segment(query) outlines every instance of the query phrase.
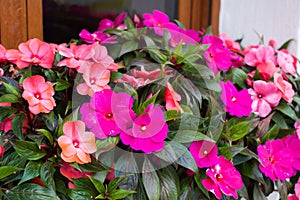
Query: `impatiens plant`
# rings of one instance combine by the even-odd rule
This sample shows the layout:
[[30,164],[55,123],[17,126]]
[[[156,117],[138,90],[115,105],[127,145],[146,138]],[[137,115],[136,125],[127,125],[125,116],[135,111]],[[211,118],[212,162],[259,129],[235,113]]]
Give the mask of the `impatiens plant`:
[[73,199],[146,199],[265,199],[273,192],[277,192],[281,199],[300,199],[299,171],[300,167],[300,88],[297,58],[287,50],[288,42],[278,48],[274,40],[244,47],[223,33],[218,36],[212,35],[209,30],[187,30],[179,21],[171,21],[165,13],[156,10],[151,13],[131,17],[124,12],[114,19],[101,19],[97,30],[82,30],[79,34],[80,39],[72,39],[62,44],[50,44],[35,38],[21,43],[17,49],[6,49],[0,44],[0,129],[1,133],[0,148],[0,199]]

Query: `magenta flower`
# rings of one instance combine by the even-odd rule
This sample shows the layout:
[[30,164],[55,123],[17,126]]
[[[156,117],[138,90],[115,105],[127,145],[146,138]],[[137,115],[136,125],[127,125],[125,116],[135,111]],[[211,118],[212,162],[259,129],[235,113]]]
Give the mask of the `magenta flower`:
[[[161,107],[150,104],[145,110],[144,113],[135,118],[134,121],[130,121],[126,123],[129,128],[120,133],[120,138],[125,145],[129,145],[132,149],[136,150],[140,150],[148,154],[159,151],[164,147],[164,141],[167,137],[168,127],[167,123],[165,122],[165,118],[164,113]],[[117,121],[120,119],[119,117]]]
[[231,59],[231,54],[230,50],[226,48],[223,44],[223,41],[219,38],[214,36],[208,35],[203,38],[202,43],[205,44],[210,44],[209,48],[208,48],[204,54],[208,67],[215,73],[216,75],[219,70],[228,70],[232,64]]
[[292,166],[292,159],[291,161],[292,156],[290,151],[281,139],[277,139],[272,141],[268,140],[265,145],[259,145],[257,149],[258,155],[261,161],[261,165],[260,163],[259,168],[267,177],[274,181],[278,179],[282,180],[283,181],[292,176],[295,175],[296,171]]
[[103,19],[99,22],[98,31],[102,31],[108,29],[114,28],[123,30],[126,29],[126,25],[124,24],[122,24],[127,16],[127,14],[128,13],[124,12],[120,14],[115,18],[115,20],[113,21],[109,19]]
[[[300,124],[297,122],[295,122],[294,125],[295,129],[294,134],[296,136],[300,139]],[[299,118],[299,120],[300,120],[300,119]]]
[[[115,136],[120,134],[121,130],[116,123],[116,117],[112,107],[116,106],[117,102],[127,102],[127,110],[131,109],[133,101],[130,95],[123,93],[117,93],[112,90],[106,89],[100,92],[96,92],[91,98],[90,103],[86,103],[82,105],[80,111],[82,115],[82,121],[84,121],[87,127],[94,133],[96,137],[100,139],[104,139],[110,136]],[[125,115],[122,117],[126,117]]]
[[91,44],[95,43],[104,44],[114,44],[118,42],[114,40],[117,38],[113,36],[108,35],[110,34],[103,33],[99,31],[94,31],[96,32],[91,33],[85,29],[83,29],[79,34],[80,38],[85,42]]
[[267,82],[260,80],[256,81],[254,81],[253,85],[253,89],[249,89],[249,92],[252,97],[253,102],[252,105],[252,110],[258,114],[258,116],[262,117],[266,117],[272,110],[271,106],[273,106],[273,107],[278,105],[281,98],[281,94],[274,83],[272,82]]
[[300,139],[293,135],[292,135],[284,138],[284,143],[286,147],[290,150],[290,153],[291,157],[289,158],[294,169],[296,170],[300,170]]
[[7,60],[6,55],[5,57],[6,51],[5,47],[0,44],[0,64],[2,62],[6,62]]
[[200,42],[200,39],[199,34],[197,31],[193,30],[187,30],[179,28],[178,30],[172,31],[174,30],[169,30],[171,34],[170,43],[171,46],[175,48],[177,46],[180,44],[181,41],[182,45],[189,44],[196,44]]
[[217,163],[218,159],[217,157],[218,151],[216,144],[214,142],[206,140],[200,140],[202,141],[197,141],[193,142],[190,146],[190,151],[196,163],[199,168],[210,167]]
[[230,115],[240,117],[245,116],[249,116],[252,111],[252,110],[251,106],[253,101],[252,100],[250,94],[249,94],[247,89],[242,89],[241,91],[237,91],[235,87],[232,82],[228,81],[226,82],[220,82],[220,83],[222,90],[221,98],[224,103],[226,106],[226,110]]
[[208,178],[202,180],[202,183],[205,188],[213,193],[219,199],[223,198],[222,197],[222,193],[223,193],[228,196],[233,196],[236,200],[238,197],[238,193],[237,195],[236,191],[242,189],[243,185],[242,179],[240,174],[235,168],[231,162],[227,160],[222,156],[221,156],[217,158],[217,163],[206,171]]
[[154,28],[155,33],[162,36],[163,34],[163,28],[174,30],[178,30],[178,26],[170,21],[168,15],[158,10],[154,10],[153,13],[154,14],[146,13],[141,16],[144,18],[144,25],[148,27]]

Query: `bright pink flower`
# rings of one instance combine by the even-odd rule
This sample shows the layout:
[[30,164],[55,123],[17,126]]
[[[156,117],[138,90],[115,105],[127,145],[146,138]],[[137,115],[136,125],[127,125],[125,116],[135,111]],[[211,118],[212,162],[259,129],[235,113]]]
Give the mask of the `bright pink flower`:
[[6,55],[6,51],[5,47],[0,44],[0,64],[2,62],[6,62],[7,60]]
[[7,50],[6,55],[7,59],[11,62],[16,64],[20,70],[21,69],[28,67],[30,64],[34,65],[38,65],[44,68],[52,68],[52,65],[54,61],[54,55],[53,50],[51,45],[45,42],[43,42],[36,38],[32,39],[31,39],[24,43],[21,43],[18,47],[19,51],[17,50]]
[[[160,151],[164,146],[164,141],[167,137],[168,127],[167,123],[165,122],[165,118],[163,110],[158,106],[154,106],[151,104],[145,109],[144,113],[135,118],[133,122],[128,120],[128,124],[129,128],[120,133],[120,138],[125,145],[129,145],[132,149],[136,150],[140,150],[148,154]],[[120,119],[118,117],[117,121]]]
[[281,98],[281,93],[273,82],[267,82],[260,80],[256,81],[254,81],[253,85],[253,89],[249,89],[249,92],[253,101],[252,106],[252,111],[257,113],[259,117],[266,117],[272,110],[271,106],[273,106],[273,107],[278,105]]
[[293,101],[293,97],[295,94],[295,92],[292,87],[291,83],[288,83],[290,82],[284,80],[281,74],[277,73],[275,73],[274,76],[274,82],[277,87],[281,93],[283,99],[290,103]]
[[[298,137],[300,140],[300,124],[297,122],[294,123],[295,130],[294,135]],[[300,120],[300,119],[299,118],[299,120]]]
[[242,89],[241,91],[237,91],[235,87],[232,82],[228,81],[226,82],[220,82],[220,83],[222,90],[221,98],[223,102],[226,106],[225,108],[227,112],[229,112],[230,115],[240,117],[245,116],[249,116],[252,111],[252,110],[251,106],[253,101],[252,100],[250,94],[249,94],[247,89]]
[[60,168],[60,173],[71,181],[73,181],[73,179],[84,178],[88,178],[88,176],[92,176],[93,174],[89,172],[82,172],[77,170],[69,164],[65,162],[62,162],[61,164],[62,166]]
[[126,29],[126,25],[124,24],[123,23],[126,17],[127,17],[127,13],[125,12],[124,12],[120,14],[115,18],[115,20],[113,21],[109,19],[103,19],[99,22],[98,31],[102,31],[108,29],[114,28],[123,30]]
[[110,80],[110,71],[106,69],[106,67],[101,64],[97,63],[91,63],[93,64],[86,63],[80,67],[80,71],[84,72],[83,73],[83,78],[85,82],[81,83],[77,86],[77,92],[82,95],[86,95],[93,96],[94,93],[97,92],[101,91],[105,89],[109,89],[110,88],[108,84]]
[[66,58],[60,61],[57,65],[58,66],[66,66],[70,68],[76,68],[77,70],[89,60],[92,56],[94,52],[92,46],[93,45],[87,45],[85,44],[76,46],[75,44],[71,44],[69,48],[62,46],[61,46],[59,50],[59,54],[65,57],[67,57]]
[[45,77],[43,77],[39,75],[35,75],[24,80],[23,85],[24,91],[22,95],[23,98],[28,101],[29,105],[29,110],[34,114],[45,113],[49,113],[56,105],[55,101],[53,97],[54,93],[54,89],[51,83],[52,82],[46,82],[44,78]]
[[164,29],[178,30],[178,26],[170,21],[168,15],[158,10],[154,10],[153,13],[154,14],[146,13],[141,16],[144,18],[144,25],[148,27],[154,28],[155,33],[162,36],[163,34],[163,29],[166,28]]
[[2,158],[4,154],[5,150],[5,147],[4,146],[0,146],[0,158]]
[[[121,110],[130,112],[133,102],[131,96],[123,92],[117,93],[112,90],[106,89],[100,92],[96,92],[92,97],[90,103],[86,103],[82,105],[80,111],[82,115],[82,119],[86,124],[90,131],[94,133],[96,137],[100,139],[104,139],[110,136],[115,136],[120,134],[121,130],[116,123],[116,117],[112,107],[113,106],[125,105],[125,107]],[[123,119],[127,116],[123,115],[122,118]]]
[[166,109],[169,110],[176,110],[182,113],[184,113],[184,112],[182,108],[179,103],[180,99],[181,101],[181,96],[177,93],[175,91],[170,83],[168,81],[164,96],[164,98],[166,102]]
[[296,170],[300,170],[300,139],[293,135],[289,136],[288,136],[283,139],[285,145],[290,151],[289,155],[291,156],[290,158],[292,167]]
[[223,42],[220,38],[213,36],[209,35],[205,35],[202,41],[203,44],[210,44],[209,48],[205,51],[204,56],[206,60],[208,66],[216,75],[219,70],[228,70],[232,64],[231,59],[231,55],[230,50],[226,48],[223,44]]
[[189,44],[196,44],[200,42],[200,39],[199,34],[197,31],[193,30],[187,30],[179,28],[178,30],[169,30],[169,31],[171,35],[170,41],[170,45],[175,48],[176,47],[181,43],[182,45]]
[[287,200],[299,200],[299,198],[294,194],[289,194],[287,198]]
[[286,73],[288,73],[294,76],[296,76],[297,64],[297,58],[292,55],[288,50],[284,49],[283,50],[279,50],[277,53],[277,61],[280,68]]
[[79,37],[85,42],[91,44],[95,43],[102,44],[113,44],[117,43],[116,38],[117,37],[111,36],[109,34],[103,33],[100,31],[96,31],[92,33],[89,32],[85,29],[84,29],[79,33]]
[[279,179],[283,181],[290,177],[295,175],[296,174],[296,170],[292,168],[292,162],[291,160],[292,156],[290,150],[285,146],[284,142],[280,139],[277,139],[272,141],[268,140],[265,145],[259,145],[257,149],[258,155],[261,161],[261,164],[259,165],[259,169],[268,177],[275,182],[278,178]]
[[297,198],[300,199],[300,178],[299,178],[297,183],[295,184],[295,188],[294,188]]
[[218,159],[217,158],[218,151],[217,147],[215,143],[207,140],[203,140],[199,141],[196,141],[191,144],[189,149],[196,163],[199,168],[210,167],[217,163]]
[[88,163],[92,161],[89,154],[96,152],[96,148],[95,137],[93,133],[89,132],[85,132],[85,125],[83,121],[78,120],[76,121],[69,121],[64,124],[63,129],[64,135],[60,136],[58,139],[58,143],[60,147],[62,150],[61,155],[62,159],[66,162],[76,162],[80,164]]
[[242,189],[243,185],[242,179],[240,174],[235,168],[231,162],[227,160],[222,156],[221,156],[217,158],[217,163],[208,169],[207,169],[206,173],[208,177],[208,178],[202,180],[202,183],[205,188],[209,191],[213,192],[215,196],[219,199],[223,198],[222,197],[222,193],[226,194],[225,195],[234,197],[236,200],[238,197],[238,193],[237,195],[236,191]]

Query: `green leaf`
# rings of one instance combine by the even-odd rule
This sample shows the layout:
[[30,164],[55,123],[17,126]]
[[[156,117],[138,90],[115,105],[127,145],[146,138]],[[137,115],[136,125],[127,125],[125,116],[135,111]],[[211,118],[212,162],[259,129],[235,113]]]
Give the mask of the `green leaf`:
[[155,200],[159,199],[161,190],[160,183],[158,176],[153,166],[150,161],[146,158],[145,159],[143,166],[142,181],[148,197],[149,199],[150,200]]
[[18,88],[13,86],[13,85],[8,84],[4,82],[2,82],[2,83],[6,89],[6,90],[12,94],[17,95],[15,96],[19,96],[19,89]]
[[280,129],[280,128],[277,124],[273,124],[275,125],[267,132],[263,138],[262,144],[263,142],[264,144],[267,140],[271,140],[276,139],[277,135],[278,136]]
[[114,179],[109,182],[108,187],[108,192],[112,192],[113,191],[122,184],[122,182],[130,176],[131,176],[131,174],[127,174],[127,175],[119,177],[115,177]]
[[296,121],[298,120],[298,118],[295,112],[295,109],[291,108],[287,103],[281,103],[276,107],[274,108],[277,110],[278,110],[287,116]]
[[233,82],[237,84],[238,86],[242,88],[246,88],[247,86],[245,81],[248,76],[245,71],[239,68],[233,68],[232,70],[233,78]]
[[176,133],[176,134],[172,141],[174,142],[183,143],[190,143],[194,141],[202,140],[206,140],[214,142],[213,140],[206,135],[197,131],[189,130],[178,130]]
[[290,39],[288,40],[277,50],[288,49],[289,46],[291,42],[295,41],[295,39]]
[[238,166],[238,168],[241,174],[250,178],[256,181],[257,181],[262,184],[266,184],[265,183],[262,172],[260,171],[258,167],[258,163],[256,162],[246,162],[248,163],[244,163],[240,166]]
[[176,110],[169,110],[165,112],[165,117],[166,115],[165,119],[166,117],[166,122],[180,118],[181,114],[181,113]]
[[53,136],[52,135],[48,130],[44,129],[38,129],[35,131],[40,132],[49,140],[50,144],[53,144]]
[[70,87],[71,86],[73,85],[67,81],[62,79],[58,79],[57,82],[54,83],[55,87],[55,91],[61,91],[66,89]]
[[11,103],[15,103],[19,102],[19,99],[16,95],[12,94],[5,94],[0,97],[0,101],[1,103],[6,102]]
[[[166,169],[162,171],[158,171],[158,173],[160,181],[161,186],[160,199],[171,199],[169,200],[177,199],[179,194],[179,181],[178,176],[175,171],[175,170],[170,171],[171,168],[166,168]],[[168,169],[170,170],[167,170]]]
[[228,160],[229,160],[239,153],[245,149],[245,148],[230,146],[231,147],[227,146],[222,146],[224,147],[219,147],[218,149],[221,155],[222,155]]
[[41,166],[40,171],[40,176],[42,181],[48,188],[53,190],[54,192],[55,190],[55,183],[53,177],[55,172],[55,168],[53,167],[53,163],[49,162],[46,162]]
[[20,168],[13,166],[4,166],[0,167],[0,179],[2,179],[8,176],[21,170],[23,169],[21,168]]
[[94,185],[91,181],[90,179],[86,178],[80,178],[76,179],[73,179],[73,182],[76,187],[78,190],[87,191],[89,192],[90,196],[97,196],[95,195],[99,193],[98,192]]
[[243,121],[234,125],[229,127],[230,128],[226,131],[226,135],[230,137],[232,141],[234,141],[238,140],[242,138],[249,133],[249,131],[252,125],[252,122],[250,121]]
[[7,194],[11,199],[18,200],[27,200],[31,199],[38,200],[59,200],[59,198],[54,192],[49,189],[36,184],[30,183],[25,183],[12,188],[13,189],[8,190]]
[[68,191],[68,196],[73,200],[82,200],[93,199],[94,197],[94,196],[91,192],[87,190],[77,189],[72,189]]
[[138,46],[138,42],[134,41],[128,41],[123,44],[122,45],[121,50],[119,54],[119,58],[120,57],[125,54],[132,51],[137,50]]
[[263,194],[262,189],[259,185],[260,184],[255,184],[253,192],[253,199],[266,200],[267,200],[266,196]]
[[104,194],[105,192],[105,188],[102,182],[98,180],[91,176],[89,176],[89,178],[99,193]]
[[111,71],[110,74],[110,82],[112,83],[116,80],[123,77],[123,74],[119,72],[117,72]]
[[36,143],[32,142],[17,140],[11,143],[13,143],[13,146],[17,153],[22,157],[24,156],[27,157],[28,160],[38,160],[44,157],[47,153],[44,151],[39,149]]
[[42,165],[42,163],[40,162],[33,161],[29,161],[26,166],[25,170],[21,179],[19,183],[19,185],[22,183],[27,181],[33,178],[34,178],[38,177],[40,173],[40,169]]
[[281,114],[277,112],[272,118],[273,121],[282,129],[288,129],[289,127],[285,121],[285,119]]
[[26,118],[25,114],[21,113],[17,113],[19,114],[16,114],[12,121],[12,128],[13,132],[17,137],[17,138],[21,140],[22,138],[23,140],[23,135],[22,131],[24,122]]
[[18,111],[16,108],[8,106],[0,106],[0,122],[2,122],[6,119],[9,118]]
[[106,152],[114,148],[118,143],[120,139],[119,137],[108,137],[105,139],[100,139],[102,140],[98,139],[96,142],[97,149],[96,156],[97,158],[98,156],[98,155],[104,152]]
[[120,189],[116,190],[115,190],[109,193],[109,197],[112,199],[121,199],[126,197],[131,194],[136,193],[135,191]]

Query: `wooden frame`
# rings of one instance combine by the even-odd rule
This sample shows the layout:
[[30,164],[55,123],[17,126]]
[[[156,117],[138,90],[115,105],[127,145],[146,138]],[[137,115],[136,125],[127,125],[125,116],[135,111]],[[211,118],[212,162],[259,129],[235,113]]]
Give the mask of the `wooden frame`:
[[32,38],[36,38],[43,39],[43,31],[42,0],[0,0],[0,43],[8,49],[13,48],[17,48],[18,44]]
[[190,29],[201,30],[202,28],[206,28],[211,25],[212,27],[212,31],[214,35],[218,35],[219,18],[220,4],[220,0],[178,0],[178,19],[184,24],[186,28]]

